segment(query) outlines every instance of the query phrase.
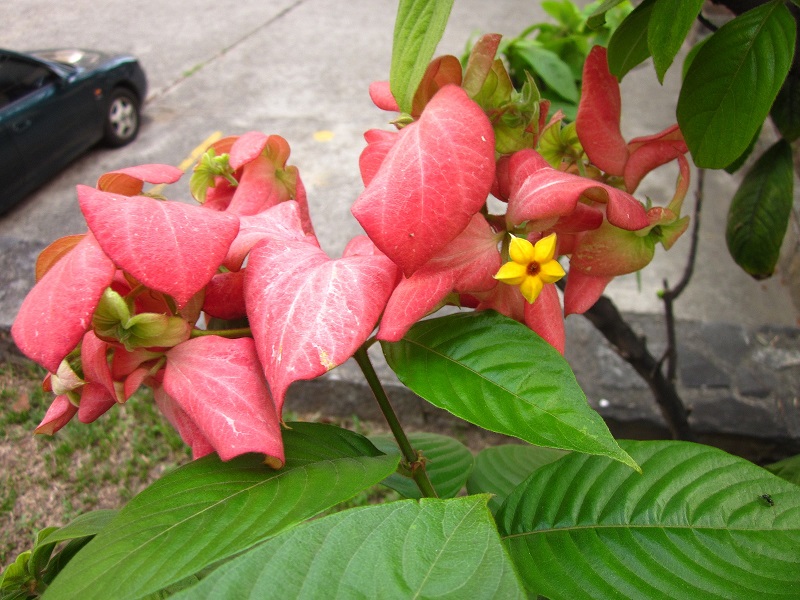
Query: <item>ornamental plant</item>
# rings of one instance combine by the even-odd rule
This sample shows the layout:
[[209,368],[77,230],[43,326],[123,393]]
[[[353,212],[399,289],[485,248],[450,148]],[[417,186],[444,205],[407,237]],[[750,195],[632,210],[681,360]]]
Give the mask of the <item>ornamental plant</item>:
[[[97,511],[41,533],[34,548],[5,569],[0,589],[9,597],[81,598],[206,597],[502,597],[595,598],[765,595],[780,596],[800,584],[796,547],[800,532],[800,495],[796,484],[714,448],[689,443],[616,441],[588,404],[564,358],[564,316],[589,309],[613,277],[646,267],[659,243],[668,249],[688,226],[680,208],[688,185],[687,149],[678,127],[628,142],[619,135],[619,91],[602,49],[591,50],[584,72],[584,94],[573,126],[548,111],[532,80],[518,92],[498,54],[499,34],[478,40],[464,69],[454,56],[431,59],[449,15],[450,3],[404,0],[399,4],[390,79],[369,88],[376,106],[392,112],[393,129],[368,131],[360,163],[364,189],[351,208],[366,234],[352,240],[338,259],[319,248],[299,171],[289,163],[289,144],[280,136],[251,132],[221,140],[208,149],[189,179],[194,205],[149,194],[144,185],[175,183],[182,172],[159,164],[117,170],[76,191],[89,231],[53,242],[37,261],[37,280],[11,329],[18,348],[49,371],[44,385],[56,395],[37,432],[53,434],[73,418],[90,423],[146,385],[161,411],[192,449],[195,460],[158,480],[119,511]],[[282,421],[289,385],[320,376],[352,357],[358,363],[394,435],[370,439],[333,425]],[[369,348],[377,343],[400,380],[426,401],[480,427],[515,437],[525,443],[487,449],[476,456],[456,440],[440,434],[406,434],[372,365]],[[638,182],[652,169],[673,160],[681,167],[674,195],[655,206],[634,197]],[[311,518],[379,482],[397,490],[404,500]],[[427,318],[448,304],[462,311]],[[563,300],[554,284],[568,272]],[[490,195],[505,208],[489,210]]]

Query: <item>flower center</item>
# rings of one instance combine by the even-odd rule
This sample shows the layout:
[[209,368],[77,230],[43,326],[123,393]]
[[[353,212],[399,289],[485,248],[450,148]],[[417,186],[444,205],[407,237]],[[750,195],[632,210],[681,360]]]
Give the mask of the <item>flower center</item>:
[[532,276],[533,276],[537,275],[540,271],[540,266],[538,262],[533,261],[528,264],[527,269],[527,273]]

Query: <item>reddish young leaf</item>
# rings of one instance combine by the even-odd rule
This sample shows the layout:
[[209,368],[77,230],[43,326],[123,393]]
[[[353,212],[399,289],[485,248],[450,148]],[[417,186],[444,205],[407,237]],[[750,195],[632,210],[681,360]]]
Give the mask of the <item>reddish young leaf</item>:
[[79,204],[88,224],[103,249],[116,265],[150,288],[173,296],[180,306],[187,304],[192,297],[206,285],[223,261],[238,231],[239,221],[235,216],[177,202],[166,202],[140,196],[126,197],[99,191],[85,186],[78,186]]
[[469,96],[473,98],[479,94],[489,73],[491,72],[502,36],[498,34],[485,34],[478,39],[473,46],[471,51],[465,68],[462,86]]
[[249,338],[227,339],[217,336],[205,336],[187,341],[169,350],[163,378],[163,389],[174,400],[223,460],[229,460],[239,455],[250,452],[262,453],[283,464],[284,456],[279,416],[263,377],[253,341]]
[[429,64],[415,93],[412,104],[411,115],[416,118],[421,114],[426,106],[439,90],[447,85],[461,86],[462,76],[462,68],[459,60],[455,56],[445,55],[435,59]]
[[35,268],[35,280],[39,281],[50,268],[59,260],[76,246],[83,238],[85,234],[77,234],[62,237],[54,241],[44,249],[42,251],[37,258]]
[[12,326],[12,336],[19,349],[27,356],[52,372],[56,372],[61,362],[80,342],[84,334],[90,328],[92,315],[106,287],[110,285],[115,273],[115,266],[101,249],[93,235],[87,234],[75,247],[54,264],[27,295]]
[[607,60],[607,50],[600,46],[594,46],[590,52],[584,64],[581,98],[576,116],[576,130],[581,143],[591,162],[604,171],[613,175],[622,176],[630,152],[620,130],[621,100],[619,82],[609,71]]
[[380,250],[400,266],[405,275],[409,276],[443,248],[465,229],[473,215],[483,206],[494,179],[494,136],[491,124],[481,109],[460,88],[450,85],[441,89],[428,104],[419,120],[403,129],[367,187],[352,207],[353,214]]
[[400,109],[394,97],[391,92],[389,82],[387,81],[377,81],[369,84],[369,95],[374,104],[380,109],[392,112],[399,112]]
[[113,171],[102,175],[98,180],[97,188],[103,191],[129,196],[136,196],[142,191],[144,182],[159,184],[165,183],[170,184],[176,182],[184,172],[173,166],[158,164],[146,164]]
[[332,261],[319,247],[300,241],[266,240],[251,250],[245,277],[245,296],[249,319],[259,356],[279,411],[282,407],[287,389],[295,381],[315,378],[350,358],[372,332],[391,292],[397,276],[397,267],[384,255],[351,255]]

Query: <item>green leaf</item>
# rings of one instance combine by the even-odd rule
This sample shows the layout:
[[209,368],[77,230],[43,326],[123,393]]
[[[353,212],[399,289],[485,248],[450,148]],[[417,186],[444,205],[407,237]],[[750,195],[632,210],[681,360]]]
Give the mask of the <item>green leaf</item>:
[[504,551],[491,516],[486,508],[487,496],[442,500],[400,501],[382,505],[350,509],[300,526],[269,541],[217,569],[198,585],[173,597],[177,600],[271,598],[326,598],[333,599],[368,598],[395,599],[416,598],[523,599],[525,595],[512,565]]
[[456,314],[418,322],[400,342],[382,344],[388,363],[405,385],[434,405],[483,428],[519,438],[537,445],[608,456],[636,468],[629,456],[619,448],[602,419],[589,405],[567,362],[555,349],[524,325],[491,310]]
[[647,32],[648,48],[653,57],[654,64],[659,82],[663,83],[664,76],[681,47],[703,5],[705,0],[660,0],[654,4],[650,18]]
[[780,0],[775,0],[751,10],[726,23],[704,44],[692,62],[685,77],[677,105],[677,118],[696,165],[705,168],[724,168],[742,154],[765,119],[785,79],[791,64],[795,41],[795,23],[791,14]]
[[609,71],[621,80],[629,71],[647,59],[650,55],[650,50],[648,46],[648,27],[655,0],[645,0],[634,9],[623,21],[613,34],[608,45],[608,57]]
[[781,245],[787,228],[793,200],[793,166],[791,146],[786,140],[781,139],[772,146],[758,159],[745,176],[731,203],[726,228],[726,240],[730,254],[741,268],[756,279],[771,277],[779,257]]
[[566,599],[627,598],[702,599],[711,598],[790,598],[800,587],[800,498],[799,488],[746,461],[711,447],[674,441],[627,442],[621,444],[642,467],[643,474],[637,474],[605,458],[573,454],[539,469],[510,495],[497,515],[498,527],[527,588],[555,600]]
[[[469,449],[460,442],[449,436],[429,433],[413,433],[408,435],[409,441],[414,449],[421,452],[426,461],[426,472],[440,499],[455,497],[463,487],[472,469],[474,459]],[[411,478],[395,472],[384,480],[383,484],[397,491],[405,497],[417,499],[421,498],[420,490]],[[401,454],[393,437],[388,435],[370,437],[376,447],[387,454]]]
[[71,521],[66,525],[51,532],[44,540],[46,543],[57,542],[95,535],[104,528],[115,518],[119,511],[110,509],[103,509],[88,512],[80,515]]
[[475,465],[467,482],[467,490],[469,494],[485,493],[495,494],[489,502],[489,508],[495,514],[506,498],[515,488],[538,468],[562,458],[566,454],[564,451],[534,446],[513,444],[507,444],[487,448],[481,451],[475,458]]
[[790,71],[771,108],[770,116],[783,137],[791,142],[800,137],[800,69]]
[[414,95],[442,36],[453,4],[453,0],[438,0],[434,3],[427,0],[400,0],[394,31],[393,47],[390,71],[390,89],[402,112],[411,113]]
[[605,23],[605,13],[607,12],[619,4],[625,2],[625,0],[604,0],[592,13],[587,20],[587,25],[592,29],[596,29],[602,27]]
[[725,169],[726,173],[732,174],[739,170],[747,161],[755,148],[759,140],[761,132],[761,127],[759,127],[750,143],[743,153],[732,163],[726,166]]
[[46,598],[116,599],[137,598],[159,590],[197,572],[211,563],[233,555],[334,505],[379,482],[396,469],[398,457],[382,455],[366,438],[334,426],[306,423],[294,423],[283,433],[287,462],[281,470],[264,467],[262,455],[244,455],[223,464],[216,455],[209,455],[173,471],[135,497],[88,545],[72,559],[45,593]]
[[686,56],[682,65],[681,79],[684,80],[692,63],[699,51],[702,47],[710,38],[706,37],[696,43],[691,47]]
[[569,31],[575,31],[579,29],[583,21],[581,13],[575,5],[568,0],[561,0],[557,1],[551,0],[543,0],[540,4],[542,9],[556,20],[565,29]]
[[529,70],[541,77],[545,84],[564,98],[573,102],[578,102],[580,94],[570,68],[557,54],[538,45],[528,40],[520,40],[509,49],[519,56],[519,58],[525,62]]
[[800,455],[796,455],[766,466],[766,469],[778,476],[797,485],[800,485]]

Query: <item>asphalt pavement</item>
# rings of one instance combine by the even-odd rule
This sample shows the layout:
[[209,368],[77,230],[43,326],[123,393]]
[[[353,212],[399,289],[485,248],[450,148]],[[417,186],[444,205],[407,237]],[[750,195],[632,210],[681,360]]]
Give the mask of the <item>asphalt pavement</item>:
[[[9,350],[7,333],[25,294],[33,284],[33,263],[39,251],[59,236],[86,231],[73,190],[77,184],[93,184],[102,173],[122,167],[155,162],[179,165],[205,140],[255,129],[285,137],[292,147],[291,163],[298,166],[309,195],[311,214],[323,249],[337,257],[349,239],[362,231],[348,209],[362,189],[357,166],[366,129],[387,127],[390,116],[371,105],[367,91],[370,81],[388,79],[395,5],[387,0],[312,0],[224,3],[207,0],[74,2],[54,5],[43,0],[0,2],[0,46],[17,50],[73,46],[127,52],[138,56],[149,76],[150,89],[140,135],[134,144],[118,150],[96,149],[84,156],[0,220],[0,335]],[[732,439],[764,440],[773,456],[785,454],[800,445],[800,258],[796,222],[785,239],[779,274],[758,283],[740,271],[729,258],[724,239],[725,213],[738,181],[724,173],[706,174],[700,241],[693,279],[675,305],[681,351],[679,390],[693,408],[692,421],[698,430],[719,433]],[[593,406],[616,423],[664,432],[648,389],[581,316],[568,318],[568,356]],[[657,294],[666,280],[674,284],[682,277],[690,244],[686,236],[668,253],[661,251],[641,276],[621,277],[608,287],[608,295],[648,341],[655,355],[664,348],[663,307]],[[507,1],[457,0],[439,53],[460,54],[471,37],[490,30],[510,37],[545,17],[537,3],[521,0]],[[673,123],[680,73],[673,67],[660,87],[649,63],[632,71],[623,82],[623,127],[626,138],[653,133]],[[326,406],[335,412],[359,414],[367,393],[348,364],[318,382],[296,385],[291,396],[296,411],[319,403],[318,387],[332,385]],[[668,166],[646,178],[636,195],[664,202],[671,197],[676,171]],[[187,181],[166,188],[167,196],[189,200]],[[381,370],[391,385],[391,373]]]

